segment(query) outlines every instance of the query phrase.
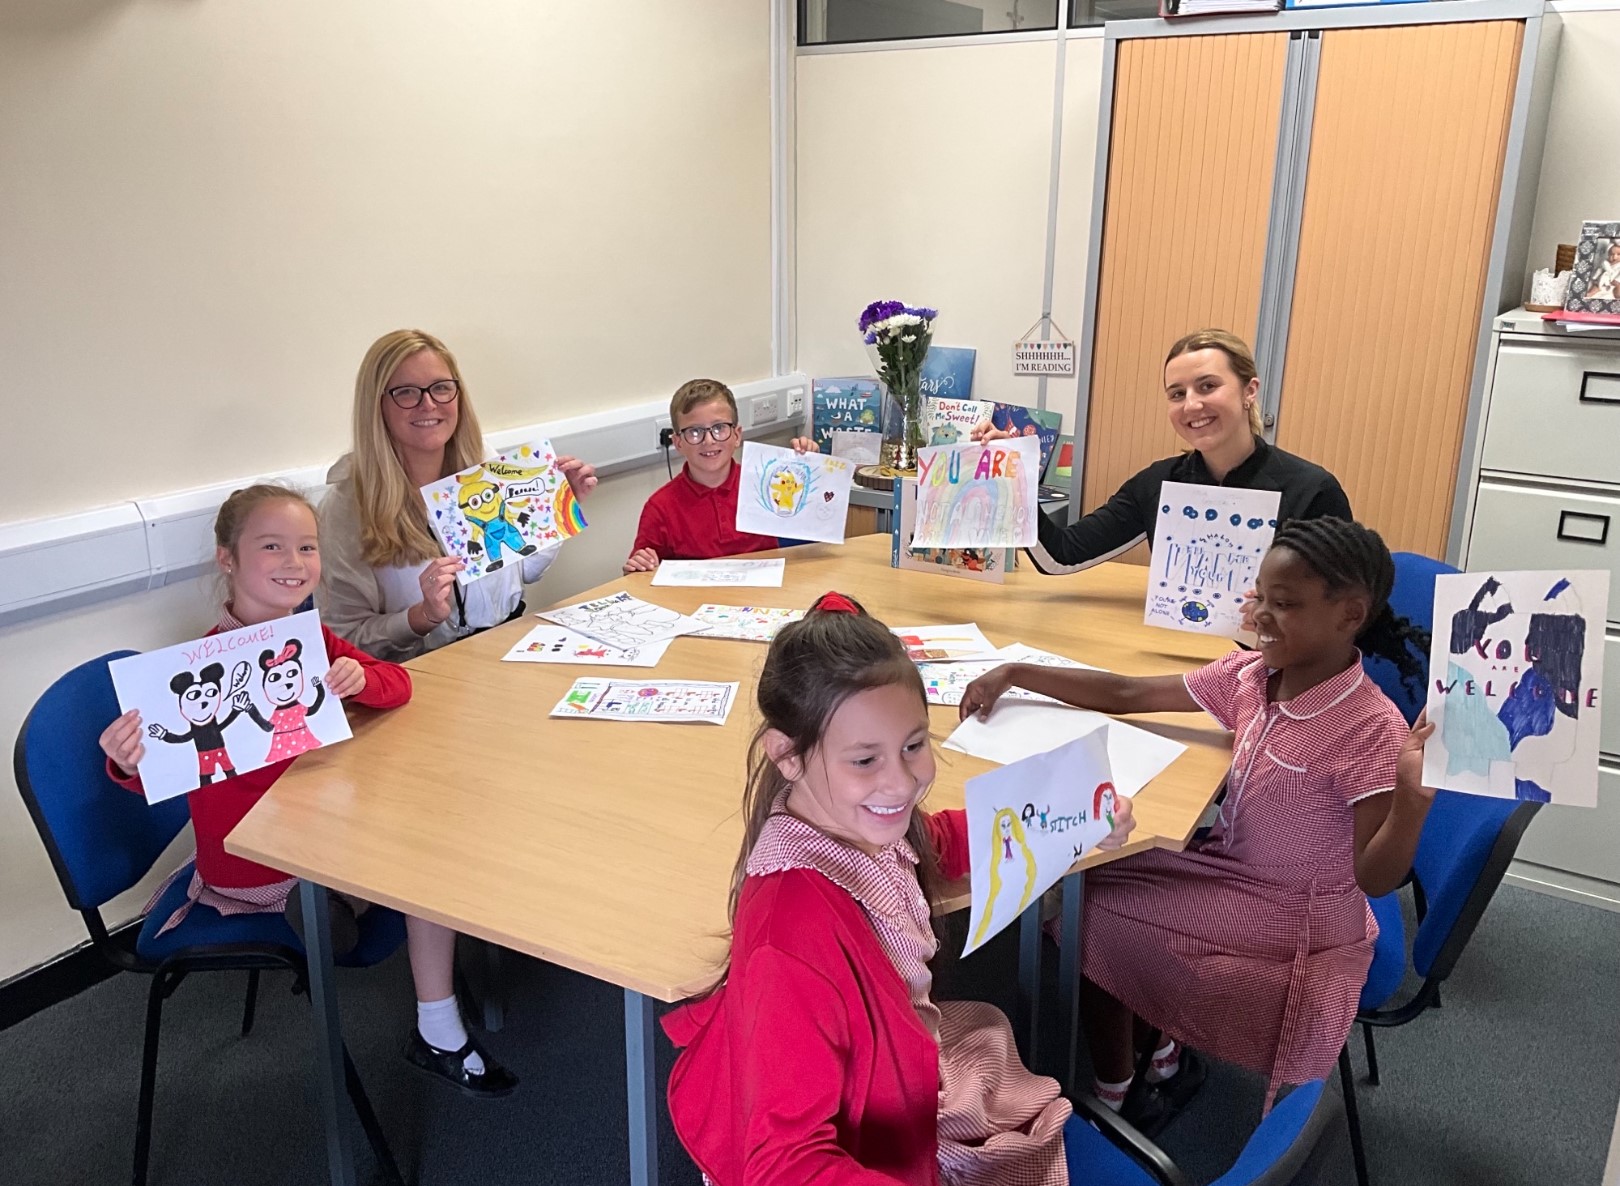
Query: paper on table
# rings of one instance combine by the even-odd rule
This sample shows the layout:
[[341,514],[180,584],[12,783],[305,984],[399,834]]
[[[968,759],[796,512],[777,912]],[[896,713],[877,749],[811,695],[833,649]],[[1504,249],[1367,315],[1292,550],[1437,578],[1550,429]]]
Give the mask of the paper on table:
[[[1061,668],[1102,670],[1086,664],[1022,644],[1015,643],[1003,648],[991,659],[978,659],[949,662],[925,662],[917,665],[929,702],[949,706],[959,705],[967,685],[980,676],[1005,663],[1021,662]],[[1010,688],[1003,697],[1051,704],[1063,703],[1052,698],[1020,688]]]
[[785,559],[778,557],[758,559],[731,558],[708,560],[665,560],[660,563],[651,581],[652,586],[700,587],[705,586],[762,587],[781,587],[784,577]]
[[1107,743],[1114,784],[1120,793],[1131,797],[1187,750],[1185,745],[1092,711],[1038,703],[1016,702],[997,704],[988,722],[976,716],[963,720],[944,743],[945,747],[1004,764],[1012,763],[1036,753],[1043,753],[1086,734],[1100,722],[1109,722]]
[[739,531],[781,539],[843,543],[855,465],[847,459],[814,453],[797,454],[794,450],[746,441],[741,455],[735,526]]
[[656,722],[724,724],[740,687],[737,682],[655,681],[636,682],[598,678],[581,678],[576,681],[565,696],[552,710],[550,716]]
[[643,601],[623,590],[615,594],[565,607],[540,612],[537,616],[586,635],[617,649],[628,650],[691,632],[703,626],[696,619],[667,608]]
[[783,626],[804,616],[805,610],[746,606],[731,606],[715,604],[704,604],[692,615],[706,624],[704,628],[693,632],[691,636],[742,640],[769,643]]
[[1280,501],[1279,492],[1170,482],[1161,484],[1144,616],[1145,624],[1209,635],[1239,637],[1244,593],[1254,585],[1260,564],[1276,530]]
[[993,657],[998,651],[974,623],[963,624],[893,627],[891,631],[900,638],[913,662],[929,661],[940,662]]
[[596,640],[556,625],[540,625],[530,631],[503,657],[503,661],[615,666],[655,667],[669,646],[669,639],[626,650],[615,649]]
[[970,864],[971,910],[968,941],[963,954],[969,954],[1016,919],[1078,860],[1113,830],[1114,787],[1106,737],[1115,726],[1105,718],[1091,723],[1084,734],[1050,751],[1027,756],[1002,768],[967,780],[965,793]]

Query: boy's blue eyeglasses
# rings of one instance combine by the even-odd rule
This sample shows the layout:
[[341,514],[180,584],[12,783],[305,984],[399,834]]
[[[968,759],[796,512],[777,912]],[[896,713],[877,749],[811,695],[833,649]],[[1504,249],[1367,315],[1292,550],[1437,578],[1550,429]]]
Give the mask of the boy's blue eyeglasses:
[[719,422],[706,426],[688,426],[677,431],[689,444],[696,445],[701,444],[707,436],[718,442],[723,441],[731,436],[736,427],[735,423],[725,422]]

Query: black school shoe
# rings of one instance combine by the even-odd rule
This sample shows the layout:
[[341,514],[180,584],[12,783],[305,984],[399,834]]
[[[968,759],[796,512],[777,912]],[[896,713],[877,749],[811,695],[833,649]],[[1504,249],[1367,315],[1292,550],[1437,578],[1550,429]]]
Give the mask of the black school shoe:
[[1131,1092],[1121,1112],[1122,1117],[1146,1137],[1153,1139],[1172,1122],[1195,1096],[1207,1077],[1207,1066],[1201,1057],[1183,1045],[1177,1073],[1169,1079],[1145,1086],[1145,1090]]
[[[404,1056],[410,1064],[425,1072],[447,1081],[463,1093],[475,1098],[500,1098],[511,1094],[518,1085],[518,1078],[495,1060],[471,1037],[460,1049],[452,1052],[441,1051],[428,1043],[414,1027]],[[476,1075],[465,1067],[466,1056],[476,1052],[484,1064],[484,1070]]]

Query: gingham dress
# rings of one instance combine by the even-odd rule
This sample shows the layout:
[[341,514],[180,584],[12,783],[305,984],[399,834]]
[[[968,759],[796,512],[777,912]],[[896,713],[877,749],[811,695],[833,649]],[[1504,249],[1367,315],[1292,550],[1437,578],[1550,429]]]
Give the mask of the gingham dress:
[[878,941],[909,988],[912,1004],[940,1047],[939,1162],[942,1181],[949,1186],[1066,1186],[1068,1180],[1063,1148],[1063,1127],[1073,1110],[1054,1080],[1029,1073],[1020,1061],[1007,1018],[993,1006],[979,1002],[931,1001],[932,976],[926,964],[936,950],[929,909],[916,875],[917,854],[903,840],[873,856],[828,837],[785,811],[781,797],[750,854],[746,873],[757,877],[800,867],[818,872],[853,896],[869,917]]
[[1195,1048],[1269,1076],[1268,1106],[1279,1085],[1305,1083],[1331,1072],[1354,1018],[1378,929],[1354,874],[1354,803],[1394,788],[1397,758],[1407,731],[1398,710],[1363,673],[1359,659],[1344,671],[1286,702],[1268,701],[1269,671],[1260,655],[1239,650],[1185,677],[1192,698],[1237,736],[1220,820],[1208,836],[1180,854],[1154,849],[1088,873],[1083,960],[1085,974],[1150,1023]]

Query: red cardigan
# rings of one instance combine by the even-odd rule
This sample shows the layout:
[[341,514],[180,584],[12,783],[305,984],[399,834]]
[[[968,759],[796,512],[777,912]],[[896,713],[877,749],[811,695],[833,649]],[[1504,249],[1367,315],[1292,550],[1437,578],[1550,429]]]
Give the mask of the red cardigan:
[[693,480],[685,467],[650,497],[644,507],[632,549],[652,548],[660,559],[708,559],[779,548],[779,539],[740,531],[736,527],[741,466],[733,461],[728,477],[719,487],[709,488]]
[[[197,871],[207,885],[223,888],[251,888],[285,881],[288,874],[230,854],[223,847],[227,835],[295,759],[286,759],[233,778],[220,778],[189,793],[189,805],[195,835]],[[406,703],[411,695],[411,678],[403,666],[375,659],[346,642],[323,626],[322,632],[329,661],[348,656],[361,664],[367,676],[365,687],[349,700],[368,707],[386,710]],[[145,793],[138,773],[126,778],[109,757],[106,764],[109,777],[132,792]]]
[[[681,1051],[671,1075],[668,1094],[674,1125],[688,1153],[717,1186],[937,1186],[938,1048],[911,1004],[909,990],[878,941],[861,904],[817,871],[797,869],[745,880],[737,907],[728,979],[713,995],[669,1013],[662,1024]],[[968,868],[965,812],[952,811],[925,816],[946,878],[960,877]]]

